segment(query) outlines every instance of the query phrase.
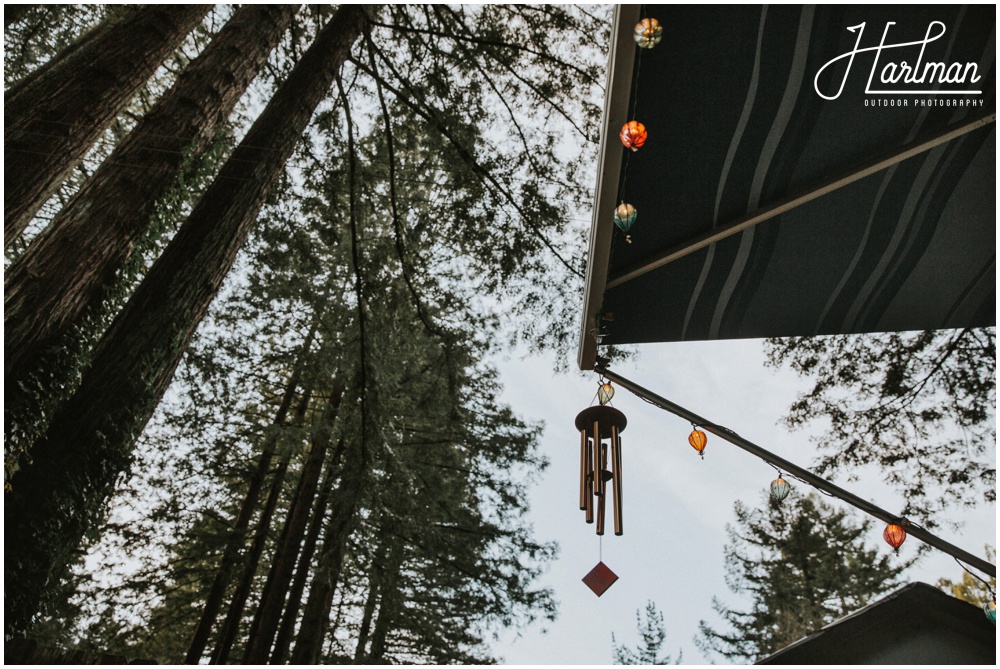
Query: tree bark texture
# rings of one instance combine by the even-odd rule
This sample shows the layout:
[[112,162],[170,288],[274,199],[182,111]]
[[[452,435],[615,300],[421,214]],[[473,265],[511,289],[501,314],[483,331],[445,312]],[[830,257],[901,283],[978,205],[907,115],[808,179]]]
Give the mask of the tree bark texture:
[[367,7],[355,5],[342,5],[283,83],[178,232],[103,337],[75,394],[57,410],[46,434],[30,451],[34,462],[15,473],[5,508],[7,629],[14,630],[28,626],[48,593],[47,581],[63,573],[66,559],[87,532],[94,532],[117,480],[129,472],[133,445],[165,391],[190,340],[232,266],[268,194],[319,103],[323,100],[364,25]]
[[340,482],[331,499],[331,511],[324,532],[324,539],[313,578],[291,660],[292,664],[318,664],[329,622],[330,610],[346,552],[348,540],[352,531],[368,471],[368,457],[359,443],[352,445],[347,449]]
[[[186,664],[198,664],[207,645],[211,630],[214,625],[240,551],[246,538],[246,531],[257,505],[264,482],[274,456],[278,439],[276,431],[272,433],[265,443],[250,481],[231,533],[227,541],[219,568],[208,595],[185,659]],[[281,428],[285,423],[287,414],[298,388],[303,366],[311,348],[318,321],[314,319],[313,324],[301,347],[273,422],[274,428]]]
[[382,562],[385,558],[385,543],[380,545],[373,564],[369,574],[369,586],[357,639],[353,660],[353,664],[365,664],[366,654],[373,616],[380,596],[381,579],[379,575]]
[[275,551],[260,602],[249,633],[243,664],[265,664],[268,659],[284,606],[285,600],[308,523],[323,466],[330,443],[333,426],[344,390],[342,385],[337,384],[328,401],[319,424],[315,426],[311,440],[310,451],[302,470],[293,503],[289,510],[281,536]]
[[58,188],[72,169],[81,161],[90,147],[166,58],[205,17],[213,5],[150,5],[114,25],[98,30],[98,35],[84,42],[69,56],[26,85],[17,87],[5,95],[4,112],[5,225],[4,230],[5,250],[19,236],[42,205]]
[[238,10],[198,58],[187,67],[170,91],[158,101],[26,251],[5,273],[5,387],[15,390],[38,365],[44,352],[58,345],[91,314],[96,313],[133,248],[150,229],[159,201],[189,161],[203,154],[293,19],[298,6],[250,5]]

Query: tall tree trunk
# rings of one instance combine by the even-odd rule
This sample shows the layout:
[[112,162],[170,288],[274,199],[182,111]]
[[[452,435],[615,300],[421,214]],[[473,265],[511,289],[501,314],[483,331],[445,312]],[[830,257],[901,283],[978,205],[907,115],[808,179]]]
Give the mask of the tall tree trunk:
[[345,440],[340,439],[325,473],[316,502],[296,569],[295,578],[289,591],[286,605],[270,661],[271,664],[284,664],[286,661],[308,578],[312,572],[311,565],[327,509],[332,487],[338,471]]
[[[231,533],[226,544],[220,566],[208,595],[185,659],[186,664],[197,664],[204,653],[211,630],[214,625],[240,551],[244,543],[249,522],[256,508],[263,485],[274,455],[277,442],[277,432],[272,432],[265,442],[258,462],[250,481]],[[273,423],[278,428],[284,425],[287,413],[297,390],[304,363],[312,345],[319,319],[314,318],[311,328],[302,344]]]
[[[254,534],[254,538],[245,557],[242,572],[228,610],[226,618],[219,633],[210,663],[215,664],[225,664],[237,636],[245,605],[251,591],[254,578],[269,535],[272,519],[283,489],[288,467],[293,449],[287,449],[281,458],[273,476],[269,492],[259,518]],[[311,387],[304,392],[296,413],[296,422],[300,424],[311,400],[312,392]]]
[[382,579],[383,583],[378,615],[372,635],[371,649],[366,659],[366,664],[379,664],[384,663],[388,634],[401,601],[401,594],[398,589],[399,581],[399,573],[402,565],[404,554],[402,542],[397,536],[393,536],[388,556],[383,567]]
[[372,620],[380,597],[388,546],[389,541],[396,540],[387,536],[384,540],[380,541],[370,569],[369,578],[369,588],[359,629],[353,661],[354,664],[367,664],[367,654],[366,649],[370,637]]
[[81,325],[88,314],[96,313],[133,248],[149,230],[159,202],[188,162],[204,152],[292,21],[298,6],[249,5],[239,10],[199,56],[184,71],[170,91],[161,98],[5,274],[5,387],[16,390],[30,372],[36,371],[42,353],[60,344],[68,333]]
[[334,388],[312,437],[310,451],[302,470],[298,487],[274,555],[259,605],[249,632],[248,641],[242,664],[263,664],[267,662],[285,602],[285,596],[292,579],[294,568],[308,523],[326,454],[331,440],[333,426],[344,390],[343,385],[335,382]]
[[[5,99],[12,99],[20,94],[21,90],[33,85],[35,81],[48,75],[49,72],[57,68],[79,50],[94,41],[102,39],[108,31],[115,29],[119,22],[130,19],[133,12],[138,11],[138,5],[131,8],[121,8],[111,17],[101,20],[81,34],[77,38],[34,69],[10,84],[4,92]],[[38,5],[45,8],[42,16],[35,19],[34,23],[40,27],[30,26],[31,32],[25,38],[29,40],[46,40],[47,34],[40,25],[60,21],[60,16],[52,5]]]
[[87,532],[95,530],[116,481],[129,470],[133,445],[165,391],[188,344],[245,241],[259,211],[319,102],[324,98],[365,23],[367,7],[342,4],[277,92],[100,342],[91,365],[74,395],[57,410],[46,435],[30,450],[34,462],[15,473],[5,509],[6,628],[11,632],[26,628],[51,589],[47,581],[62,574],[67,557]]
[[296,643],[291,659],[292,664],[318,664],[329,621],[329,616],[336,587],[339,580],[348,542],[354,523],[368,471],[368,457],[360,442],[351,446],[345,454],[345,462],[340,483],[331,499],[332,512],[329,516],[324,533],[324,540],[312,581]]
[[[373,565],[369,579],[369,589],[366,599],[361,623],[359,629],[353,661],[354,664],[366,664],[366,650],[371,630],[372,620],[381,591],[381,580],[378,566]],[[380,555],[378,560],[384,559],[384,555]]]
[[95,39],[88,39],[69,56],[26,85],[16,87],[4,100],[5,225],[4,230],[5,250],[24,229],[41,206],[56,190],[69,173],[83,158],[89,148],[169,54],[181,44],[189,32],[205,17],[213,5],[150,5],[105,30]]

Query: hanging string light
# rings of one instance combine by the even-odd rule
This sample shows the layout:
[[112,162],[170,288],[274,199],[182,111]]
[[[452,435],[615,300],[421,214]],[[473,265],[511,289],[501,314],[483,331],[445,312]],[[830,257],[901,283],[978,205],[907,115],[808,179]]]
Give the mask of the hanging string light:
[[786,498],[790,491],[790,484],[783,478],[779,471],[779,476],[770,483],[770,496],[774,501],[779,502]]
[[970,576],[981,583],[986,589],[988,593],[988,597],[983,606],[984,613],[991,622],[996,623],[996,601],[995,593],[989,582],[981,578],[970,570],[956,557],[954,561]]
[[[608,359],[598,357],[595,369],[603,378],[607,377],[652,405],[688,420],[693,428],[688,441],[702,456],[707,443],[707,435],[696,426],[702,424],[712,425],[711,431],[725,440],[762,459],[778,472],[778,477],[771,485],[772,495],[784,498],[789,492],[784,489],[789,485],[775,463],[780,463],[790,478],[811,486],[822,493],[842,500],[876,517],[883,518],[895,516],[871,503],[854,495],[794,464],[784,460],[747,440],[731,429],[714,423],[704,423],[700,416],[661,397],[608,369]],[[901,519],[884,527],[883,538],[896,552],[906,539],[909,530],[920,540],[958,559],[964,560],[990,576],[995,575],[995,566],[931,534],[923,528],[905,519]],[[995,622],[995,596],[990,586],[982,579],[969,572],[986,586],[990,593],[990,599],[984,606],[984,612],[991,621]]]
[[689,436],[689,443],[699,454],[702,458],[707,444],[707,437],[705,433],[697,428],[696,426],[692,425],[693,430]]
[[600,405],[607,405],[613,397],[615,393],[613,386],[608,382],[605,381],[599,386],[597,396]]
[[888,524],[883,533],[883,538],[894,550],[898,555],[899,547],[902,545],[906,538],[907,534],[904,528],[898,524]]
[[633,205],[622,202],[616,209],[614,215],[614,222],[621,231],[626,234],[626,243],[632,243],[629,233],[637,218],[637,213]]
[[630,149],[634,152],[644,145],[647,139],[648,135],[646,128],[640,121],[633,120],[624,124],[620,132],[620,138],[624,146]]
[[651,49],[657,45],[662,39],[663,30],[656,18],[644,18],[634,27],[634,38],[638,46],[645,49]]

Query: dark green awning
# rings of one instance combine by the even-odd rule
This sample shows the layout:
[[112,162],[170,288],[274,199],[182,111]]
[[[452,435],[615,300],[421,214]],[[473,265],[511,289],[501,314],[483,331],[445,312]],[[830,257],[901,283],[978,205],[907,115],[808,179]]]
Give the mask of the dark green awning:
[[[601,162],[580,347],[580,368],[592,368],[598,337],[607,344],[887,331],[995,325],[996,226],[995,215],[995,6],[684,7],[653,5],[618,7],[613,40]],[[656,17],[665,28],[662,43],[650,50],[638,50],[630,35],[639,16]],[[633,118],[646,125],[649,140],[635,153],[625,149],[616,137],[622,123]],[[613,208],[624,199],[639,211],[629,245],[612,223]],[[951,81],[931,81],[941,71]]]

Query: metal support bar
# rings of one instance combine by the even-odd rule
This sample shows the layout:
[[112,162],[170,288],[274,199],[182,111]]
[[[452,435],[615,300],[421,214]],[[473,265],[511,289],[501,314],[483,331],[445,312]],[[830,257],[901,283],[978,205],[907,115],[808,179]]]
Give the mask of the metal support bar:
[[798,195],[780,201],[769,207],[761,209],[729,223],[715,228],[684,243],[662,252],[610,277],[605,288],[609,290],[648,272],[773,218],[833,191],[992,123],[996,121],[996,114],[992,113],[983,117],[918,141],[903,146],[886,156],[815,186]]
[[717,425],[678,405],[671,402],[607,369],[604,361],[599,359],[595,367],[595,371],[655,405],[731,443],[811,485],[834,496],[883,521],[902,525],[910,535],[946,553],[992,577],[996,577],[996,567],[987,561],[969,553],[939,538],[923,528],[910,524],[903,518],[887,511],[784,459],[741,437],[727,428]]

